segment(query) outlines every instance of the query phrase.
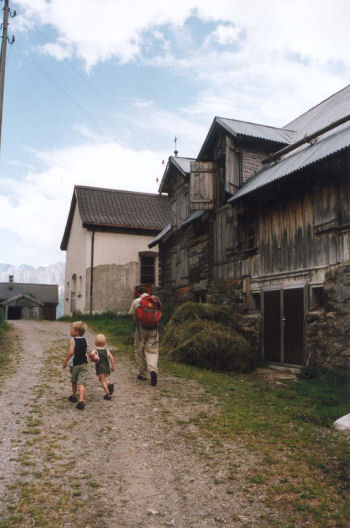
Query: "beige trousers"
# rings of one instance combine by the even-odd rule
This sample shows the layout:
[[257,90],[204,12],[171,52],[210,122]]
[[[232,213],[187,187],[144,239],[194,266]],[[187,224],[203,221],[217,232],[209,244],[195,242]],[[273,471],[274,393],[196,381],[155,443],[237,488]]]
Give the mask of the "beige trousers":
[[158,331],[157,329],[153,330],[145,329],[140,326],[139,330],[136,328],[134,336],[135,358],[139,368],[139,374],[145,376],[152,371],[158,372],[157,363],[158,365],[158,354],[159,344]]

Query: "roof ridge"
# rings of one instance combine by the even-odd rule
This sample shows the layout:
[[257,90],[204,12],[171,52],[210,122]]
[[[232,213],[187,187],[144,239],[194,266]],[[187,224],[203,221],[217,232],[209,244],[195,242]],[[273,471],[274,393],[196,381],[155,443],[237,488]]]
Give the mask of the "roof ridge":
[[[290,121],[284,126],[287,126],[294,121],[305,115],[322,104],[331,99],[346,89],[350,87],[350,84],[349,84],[337,91],[331,95],[327,97],[323,100],[313,106]],[[283,129],[288,130],[287,128],[283,128]]]
[[74,188],[77,189],[84,189],[96,191],[105,191],[121,193],[135,195],[148,196],[152,196],[156,197],[161,196],[157,193],[151,193],[134,191],[130,191],[118,189],[105,188],[99,187],[89,186],[79,185],[75,185]]
[[279,127],[275,127],[270,125],[266,125],[261,123],[256,123],[248,121],[240,120],[232,118],[228,118],[220,116],[216,116],[216,119],[222,119],[244,123],[261,126],[268,128],[271,128],[277,130],[293,132],[296,132],[296,130],[292,129],[283,128]]
[[195,160],[197,159],[193,157],[191,157],[177,156],[173,155],[171,156],[170,157],[170,158],[179,159]]

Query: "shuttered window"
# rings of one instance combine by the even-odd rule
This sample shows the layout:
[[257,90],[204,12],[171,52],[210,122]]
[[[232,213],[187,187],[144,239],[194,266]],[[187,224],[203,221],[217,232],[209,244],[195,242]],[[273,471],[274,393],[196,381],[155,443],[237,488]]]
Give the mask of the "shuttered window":
[[226,136],[226,150],[225,173],[225,182],[226,192],[232,195],[236,193],[239,188],[241,184],[241,175],[242,157],[241,153],[237,151],[231,139]]
[[211,162],[191,162],[190,187],[190,210],[205,210],[213,208],[213,188],[214,164]]
[[155,282],[155,257],[153,256],[141,256],[141,267],[140,280],[141,284],[154,284]]

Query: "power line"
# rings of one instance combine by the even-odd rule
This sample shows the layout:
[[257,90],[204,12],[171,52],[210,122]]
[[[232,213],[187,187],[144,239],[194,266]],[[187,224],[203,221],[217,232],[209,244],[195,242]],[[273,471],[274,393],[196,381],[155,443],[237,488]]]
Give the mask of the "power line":
[[[79,77],[95,94],[106,107],[111,110],[116,114],[118,114],[117,110],[104,95],[100,93],[87,77],[82,74],[73,64],[69,59],[65,59],[64,63],[69,65],[70,67]],[[147,148],[152,149],[146,138],[139,133],[126,119],[119,115],[118,119],[125,123],[128,128],[145,144]],[[38,28],[35,30],[45,38],[44,33]]]

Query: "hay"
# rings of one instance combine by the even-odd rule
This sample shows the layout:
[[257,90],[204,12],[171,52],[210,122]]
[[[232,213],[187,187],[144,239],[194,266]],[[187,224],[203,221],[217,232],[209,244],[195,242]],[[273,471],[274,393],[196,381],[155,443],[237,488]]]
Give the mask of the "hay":
[[253,370],[255,358],[250,345],[234,328],[236,326],[229,308],[209,304],[185,303],[176,310],[167,325],[161,339],[161,351],[173,360],[182,362],[208,369],[247,372]]

